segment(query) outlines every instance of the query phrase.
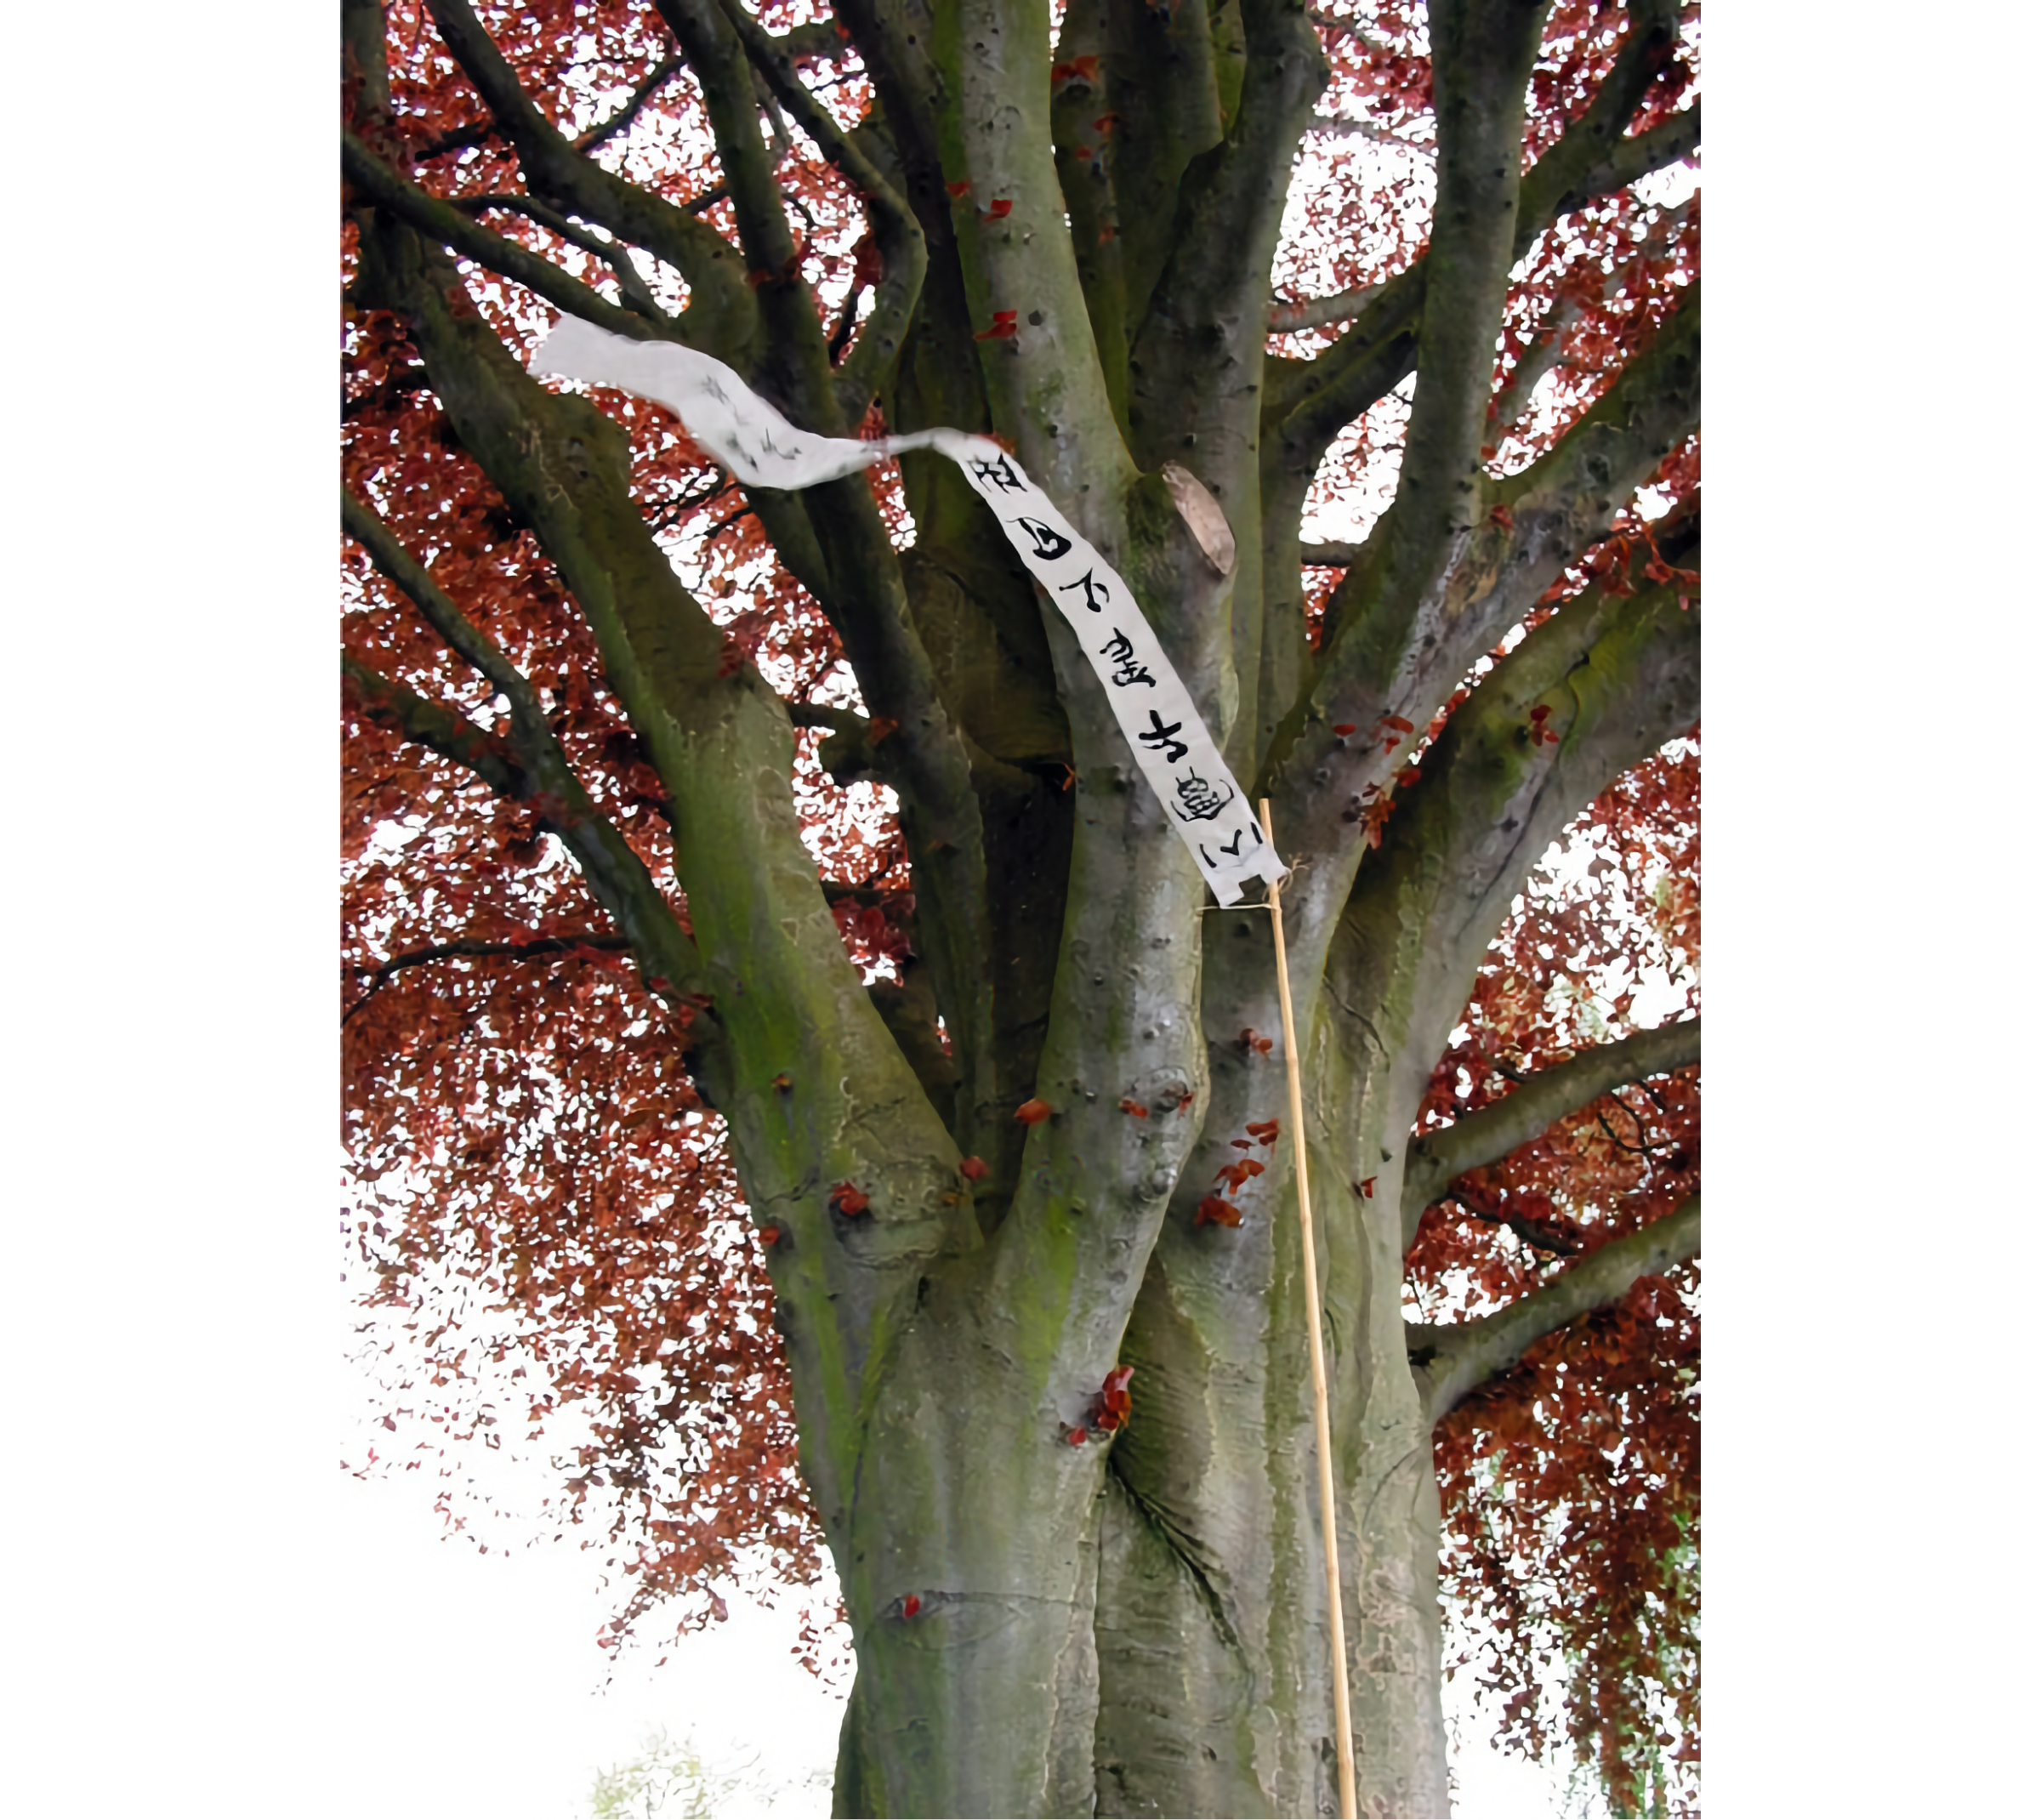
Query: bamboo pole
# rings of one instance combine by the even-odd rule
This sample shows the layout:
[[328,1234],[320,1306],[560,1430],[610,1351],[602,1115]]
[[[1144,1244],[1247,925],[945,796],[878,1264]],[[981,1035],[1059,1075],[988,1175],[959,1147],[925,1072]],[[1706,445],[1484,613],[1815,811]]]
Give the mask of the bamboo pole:
[[[1296,1178],[1314,1400],[1314,1412],[1333,1681],[1333,1699],[1342,1820],[1356,1820],[1357,1800],[1338,1548],[1338,1533],[1326,1373],[1308,1178],[1300,1065],[1288,976],[1279,886],[1271,884],[1268,892],[1288,1077],[1291,1140]],[[1269,801],[1265,797],[1259,804],[1262,832],[1274,850]]]

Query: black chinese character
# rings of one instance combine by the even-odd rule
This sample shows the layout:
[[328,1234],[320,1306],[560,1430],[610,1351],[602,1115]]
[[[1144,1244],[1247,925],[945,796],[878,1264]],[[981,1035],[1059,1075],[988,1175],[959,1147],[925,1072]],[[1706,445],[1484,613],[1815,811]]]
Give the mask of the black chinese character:
[[1182,722],[1164,725],[1158,710],[1151,708],[1151,728],[1141,731],[1138,736],[1140,742],[1162,753],[1168,762],[1174,764],[1187,755],[1188,747],[1173,737],[1180,731]]
[[[1179,818],[1185,821],[1214,820],[1234,800],[1235,792],[1227,788],[1222,796],[1215,787],[1193,772],[1177,781],[1176,788],[1181,805],[1172,805]],[[1231,846],[1222,845],[1220,850],[1237,858],[1240,834],[1237,833]]]
[[1138,681],[1154,688],[1157,681],[1146,668],[1134,661],[1132,643],[1123,632],[1116,628],[1107,646],[1100,648],[1100,654],[1106,657],[1115,668],[1110,680],[1117,686],[1126,686]]
[[1053,560],[1066,554],[1072,548],[1072,542],[1045,524],[1023,515],[1014,521],[1030,536],[1035,546],[1034,554],[1043,560]]
[[1013,470],[1004,457],[994,460],[972,458],[968,464],[970,474],[977,479],[1006,492],[1024,491],[1026,482]]
[[1093,571],[1088,571],[1078,581],[1059,586],[1057,591],[1071,591],[1081,588],[1083,591],[1083,604],[1093,612],[1100,611],[1103,605],[1109,603],[1109,592],[1105,584],[1093,582]]

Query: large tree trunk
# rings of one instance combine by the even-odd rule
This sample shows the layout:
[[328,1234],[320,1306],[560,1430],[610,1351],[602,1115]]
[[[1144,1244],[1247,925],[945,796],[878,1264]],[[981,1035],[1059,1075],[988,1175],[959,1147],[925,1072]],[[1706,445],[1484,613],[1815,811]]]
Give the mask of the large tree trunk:
[[[1018,1322],[988,1322],[963,1286],[936,1283],[906,1330],[860,1459],[858,1507],[833,1544],[857,1628],[857,1680],[846,1716],[836,1800],[842,1813],[1337,1813],[1322,1555],[1293,1193],[1259,1193],[1238,1230],[1171,1219],[1157,1237],[1118,1356],[1134,1368],[1133,1420],[1111,1441],[1066,1442],[1085,1387],[1060,1385],[1049,1349]],[[1405,1354],[1395,1170],[1383,1169],[1372,1200],[1350,1192],[1354,1144],[1321,1146],[1328,1363],[1334,1389],[1342,1580],[1362,1812],[1442,1815],[1447,1810],[1436,1597],[1437,1507],[1426,1417]]]

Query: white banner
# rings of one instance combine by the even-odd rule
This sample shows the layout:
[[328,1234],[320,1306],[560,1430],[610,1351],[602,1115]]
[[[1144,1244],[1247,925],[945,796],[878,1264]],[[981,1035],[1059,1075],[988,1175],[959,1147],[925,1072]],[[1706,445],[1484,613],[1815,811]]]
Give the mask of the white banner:
[[1248,878],[1278,883],[1286,872],[1136,602],[1121,578],[1004,451],[990,440],[943,428],[871,441],[818,436],[792,425],[724,363],[674,343],[630,340],[570,316],[563,317],[532,358],[531,371],[631,391],[674,410],[693,439],[747,484],[791,491],[845,475],[898,452],[930,447],[954,460],[991,509],[1031,573],[1061,611],[1102,682],[1132,754],[1221,905],[1237,903]]

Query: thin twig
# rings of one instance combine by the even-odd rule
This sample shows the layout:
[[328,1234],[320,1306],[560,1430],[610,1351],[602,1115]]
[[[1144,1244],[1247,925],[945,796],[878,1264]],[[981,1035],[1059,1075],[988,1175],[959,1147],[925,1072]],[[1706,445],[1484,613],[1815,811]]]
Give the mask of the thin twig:
[[361,997],[344,1014],[343,1025],[364,1006],[397,971],[449,958],[503,958],[531,959],[586,947],[613,952],[628,949],[629,942],[621,936],[590,934],[563,937],[542,937],[525,942],[493,943],[464,939],[397,954],[374,967],[353,966],[345,970],[352,977],[369,976],[372,982]]
[[634,93],[621,111],[611,118],[572,141],[575,150],[585,154],[628,128],[652,94],[684,65],[678,54],[670,54],[658,63]]

